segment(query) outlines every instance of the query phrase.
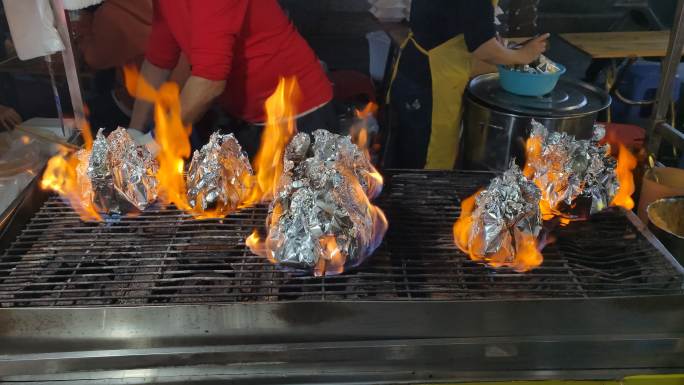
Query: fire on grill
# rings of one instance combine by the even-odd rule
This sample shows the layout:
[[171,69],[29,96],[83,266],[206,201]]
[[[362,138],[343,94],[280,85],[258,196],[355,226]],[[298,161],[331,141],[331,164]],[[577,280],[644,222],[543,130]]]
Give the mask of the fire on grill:
[[461,207],[461,214],[453,227],[454,240],[459,248],[470,256],[472,260],[486,263],[493,267],[508,267],[519,272],[524,272],[539,266],[543,259],[536,240],[542,228],[542,221],[539,204],[541,194],[538,188],[522,174],[517,165],[513,164],[510,169],[492,180],[489,186],[463,201]]
[[41,185],[58,193],[66,198],[84,219],[101,220],[100,213],[123,214],[133,210],[143,210],[157,199],[156,163],[147,149],[136,144],[123,128],[119,128],[105,138],[102,131],[99,132],[90,150],[84,149],[74,154],[61,154],[51,159],[44,174]]
[[318,276],[339,274],[346,268],[358,266],[379,246],[387,228],[387,222],[381,210],[368,201],[381,190],[381,186],[373,176],[374,170],[367,158],[347,136],[340,136],[323,130],[313,132],[313,141],[308,134],[302,133],[296,135],[288,146],[284,157],[284,172],[279,182],[275,198],[269,209],[269,215],[266,221],[267,233],[265,240],[261,241],[257,232],[246,241],[254,253],[266,256],[272,262],[284,267],[312,271]]
[[587,202],[588,210],[578,210],[593,214],[611,206],[622,206],[630,210],[634,205],[631,196],[634,191],[632,171],[636,165],[636,160],[624,146],[620,144],[618,161],[610,156],[610,146],[598,144],[606,132],[602,126],[595,126],[594,138],[590,140],[578,140],[566,133],[550,132],[540,123],[533,121],[531,135],[527,142],[527,156],[524,174],[538,186],[542,193],[541,208],[544,219],[548,220],[556,216],[565,224],[570,220],[586,217],[586,215],[573,215],[579,201]]
[[527,158],[523,173],[514,165],[500,177],[494,179],[486,189],[462,201],[461,215],[453,227],[455,244],[475,261],[482,261],[493,267],[509,267],[522,273],[540,265],[543,259],[540,251],[544,245],[537,245],[543,220],[558,218],[561,225],[567,225],[571,220],[586,219],[586,215],[573,215],[580,202],[588,202],[587,215],[597,213],[610,206],[620,206],[630,209],[634,206],[631,196],[634,191],[632,170],[636,167],[636,158],[621,144],[617,161],[610,156],[610,145],[601,146],[598,141],[606,134],[602,126],[596,126],[593,140],[578,140],[564,133],[550,132],[541,124],[533,120],[532,132],[527,142]]
[[246,155],[233,135],[221,135],[217,132],[211,135],[209,142],[200,150],[194,153],[186,178],[188,188],[187,195],[190,206],[197,212],[205,212],[212,209],[219,216],[235,211],[247,196],[251,184],[252,170]]

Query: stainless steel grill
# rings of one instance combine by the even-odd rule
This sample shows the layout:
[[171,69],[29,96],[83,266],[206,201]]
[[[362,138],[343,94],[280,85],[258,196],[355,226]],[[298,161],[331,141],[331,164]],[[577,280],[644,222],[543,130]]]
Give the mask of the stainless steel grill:
[[252,255],[244,245],[244,239],[254,228],[263,226],[267,208],[261,207],[244,210],[221,220],[194,220],[176,209],[154,208],[139,216],[98,223],[85,223],[56,196],[48,200],[0,258],[0,303],[2,307],[81,306],[130,306],[193,303],[304,301],[395,301],[470,300],[526,298],[574,298],[682,294],[682,278],[670,261],[653,246],[621,210],[611,210],[595,216],[589,222],[579,222],[554,230],[558,241],[544,249],[544,265],[528,274],[491,269],[471,261],[452,244],[451,226],[459,214],[459,199],[470,195],[480,186],[486,185],[491,177],[488,173],[395,171],[387,173],[386,190],[378,201],[389,219],[390,227],[383,245],[365,266],[336,277],[312,278],[280,272],[263,259]]

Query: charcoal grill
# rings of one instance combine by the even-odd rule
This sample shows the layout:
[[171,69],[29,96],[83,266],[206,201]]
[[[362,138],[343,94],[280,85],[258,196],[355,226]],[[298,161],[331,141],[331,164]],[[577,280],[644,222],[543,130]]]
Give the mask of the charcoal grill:
[[490,180],[493,174],[473,172],[387,171],[385,191],[377,201],[391,223],[384,242],[367,264],[339,276],[316,278],[280,272],[263,259],[251,254],[243,239],[264,222],[266,207],[249,208],[221,220],[195,220],[173,208],[152,208],[141,215],[86,224],[57,196],[25,202],[23,209],[35,212],[29,222],[0,241],[10,245],[0,253],[0,345],[4,354],[0,369],[4,380],[101,380],[106,382],[122,376],[154,377],[183,382],[239,378],[241,383],[296,382],[382,382],[472,379],[615,378],[628,374],[684,371],[684,270],[630,212],[614,208],[585,221],[554,229],[557,241],[544,249],[544,265],[528,274],[492,269],[471,261],[453,245],[451,227],[459,213],[460,199],[470,195]]

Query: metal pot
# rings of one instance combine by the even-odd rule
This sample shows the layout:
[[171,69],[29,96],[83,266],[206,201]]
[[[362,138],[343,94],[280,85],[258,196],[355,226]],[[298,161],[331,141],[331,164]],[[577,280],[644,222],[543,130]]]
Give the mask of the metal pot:
[[649,222],[648,227],[679,262],[680,264],[684,265],[684,196],[679,196],[660,199],[649,204],[646,210]]
[[504,170],[508,168],[511,160],[515,159],[521,166],[525,158],[525,142],[529,135],[532,118],[542,123],[550,130],[566,132],[580,139],[592,138],[593,126],[599,113],[610,105],[611,100],[609,95],[600,89],[582,82],[562,78],[554,90],[550,94],[539,97],[528,97],[511,94],[500,88],[497,74],[485,74],[472,79],[465,94],[464,105],[462,152],[462,166],[467,169],[486,170]]

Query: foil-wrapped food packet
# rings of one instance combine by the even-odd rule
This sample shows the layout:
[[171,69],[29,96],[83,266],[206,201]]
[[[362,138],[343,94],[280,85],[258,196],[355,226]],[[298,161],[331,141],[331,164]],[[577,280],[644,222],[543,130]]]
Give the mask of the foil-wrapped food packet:
[[112,171],[113,186],[122,197],[136,208],[142,211],[150,205],[157,199],[158,189],[158,183],[156,176],[158,169],[158,164],[146,147],[137,145],[125,129],[119,127],[108,136],[109,157],[109,164]]
[[101,212],[112,214],[124,214],[135,209],[142,211],[157,199],[157,181],[155,176],[158,168],[156,161],[145,147],[137,145],[125,130],[120,127],[105,138],[102,128],[97,134],[90,154],[87,173],[93,189],[93,202]]
[[365,177],[366,173],[373,172],[369,162],[358,157],[363,156],[347,137],[336,135],[324,130],[313,132],[313,142],[308,134],[298,133],[287,147],[284,159],[284,172],[279,182],[275,198],[269,209],[265,247],[268,258],[278,265],[292,270],[313,272],[315,276],[339,274],[345,269],[359,265],[379,246],[386,230],[386,221],[382,212],[369,202],[369,194],[376,194],[381,187]]
[[607,208],[618,190],[619,185],[615,171],[617,163],[610,155],[609,145],[600,146],[599,141],[605,133],[605,128],[599,125],[594,127],[594,134],[592,140],[579,140],[565,133],[548,131],[541,123],[533,120],[531,134],[528,144],[526,171],[527,176],[533,179],[542,192],[542,199],[549,212],[544,213],[548,215],[557,215],[567,218],[572,218],[571,209],[576,206],[578,198],[587,198],[591,203],[588,214],[592,214]]
[[100,128],[93,143],[89,160],[88,174],[93,190],[93,202],[100,212],[106,213],[117,214],[122,214],[122,208],[123,202],[114,187],[109,158],[109,148],[107,140],[103,133],[103,129]]
[[454,226],[454,234],[456,245],[470,256],[472,260],[484,262],[493,267],[508,267],[520,272],[526,271],[541,265],[542,257],[537,247],[537,239],[542,228],[542,220],[539,206],[540,190],[522,174],[517,165],[512,164],[510,169],[492,180],[488,187],[463,202],[461,215]]
[[252,169],[247,156],[243,151],[233,134],[223,135],[215,131],[211,136],[209,142],[199,150],[195,151],[186,177],[187,197],[191,207],[200,212],[206,212],[210,210],[217,215],[224,215],[236,210],[249,192],[252,173]]

